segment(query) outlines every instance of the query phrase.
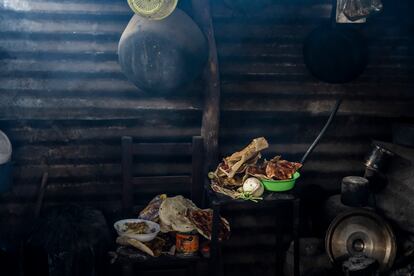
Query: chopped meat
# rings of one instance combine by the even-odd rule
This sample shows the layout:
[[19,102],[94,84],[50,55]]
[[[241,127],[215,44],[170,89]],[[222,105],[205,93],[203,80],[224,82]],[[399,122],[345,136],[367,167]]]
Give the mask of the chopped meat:
[[[187,216],[189,220],[193,223],[196,228],[201,235],[208,239],[211,239],[212,232],[213,216],[213,212],[211,209],[203,210],[189,209],[187,212]],[[228,222],[224,218],[220,217],[219,238],[220,240],[224,240],[228,238],[230,233],[230,227]]]
[[296,171],[302,167],[302,164],[293,162],[290,162],[286,160],[282,160],[279,158],[274,158],[274,159],[268,162],[266,166],[266,173],[267,177],[277,180],[284,180],[291,179]]

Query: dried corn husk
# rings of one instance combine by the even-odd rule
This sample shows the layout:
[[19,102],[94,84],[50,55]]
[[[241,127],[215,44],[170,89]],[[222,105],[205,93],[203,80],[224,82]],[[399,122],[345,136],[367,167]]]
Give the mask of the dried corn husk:
[[266,149],[269,145],[267,141],[264,137],[260,137],[255,139],[246,147],[241,151],[233,153],[232,155],[224,159],[224,164],[228,167],[228,171],[220,167],[221,172],[222,172],[229,178],[233,178],[236,173],[240,173],[240,169],[245,170],[241,167],[251,159],[253,159],[255,164],[260,157],[260,151]]

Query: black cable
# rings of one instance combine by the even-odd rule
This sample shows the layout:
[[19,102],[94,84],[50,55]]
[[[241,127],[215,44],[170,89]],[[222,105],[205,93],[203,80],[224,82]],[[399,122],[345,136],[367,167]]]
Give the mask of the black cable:
[[324,135],[326,131],[332,122],[342,102],[343,98],[342,97],[338,99],[325,125],[319,134],[311,145],[308,149],[304,155],[301,160],[301,163],[304,164],[304,163],[308,157],[312,152],[319,142],[320,140]]

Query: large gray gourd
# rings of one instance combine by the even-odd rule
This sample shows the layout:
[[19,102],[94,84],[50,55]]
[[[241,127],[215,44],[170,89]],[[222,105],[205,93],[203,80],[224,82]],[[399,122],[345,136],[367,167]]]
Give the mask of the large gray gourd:
[[194,80],[202,71],[208,56],[207,42],[201,30],[187,14],[177,8],[171,15],[164,19],[159,21],[151,20],[135,15],[131,19],[121,37],[118,48],[119,62],[122,70],[129,80],[142,90],[150,92],[170,92]]

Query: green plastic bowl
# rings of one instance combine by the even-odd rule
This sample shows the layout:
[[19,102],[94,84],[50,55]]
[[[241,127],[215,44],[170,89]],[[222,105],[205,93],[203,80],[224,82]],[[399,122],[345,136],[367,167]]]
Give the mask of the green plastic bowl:
[[300,177],[300,173],[296,172],[293,176],[293,178],[285,180],[271,180],[261,179],[261,181],[264,186],[266,190],[274,192],[281,192],[290,190],[294,187],[296,180]]

